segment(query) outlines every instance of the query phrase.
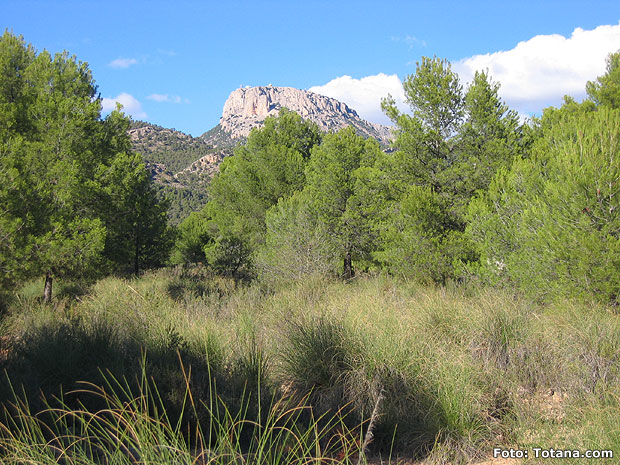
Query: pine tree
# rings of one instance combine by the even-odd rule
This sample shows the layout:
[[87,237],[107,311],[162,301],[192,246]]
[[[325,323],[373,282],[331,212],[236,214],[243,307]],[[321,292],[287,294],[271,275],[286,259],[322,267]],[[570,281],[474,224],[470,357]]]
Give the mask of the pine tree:
[[[0,39],[0,174],[0,266],[6,271],[2,283],[5,288],[13,285],[17,280],[40,275],[46,275],[44,294],[45,301],[51,300],[53,277],[81,277],[98,274],[110,267],[106,264],[113,238],[128,234],[115,228],[123,201],[109,201],[109,191],[118,190],[117,198],[133,198],[132,215],[142,216],[141,224],[149,223],[149,229],[160,228],[150,239],[161,232],[161,222],[153,217],[151,211],[159,212],[149,189],[150,180],[138,156],[130,154],[130,142],[126,133],[129,121],[115,111],[105,120],[100,119],[101,103],[88,65],[63,52],[52,57],[46,50],[38,54],[20,38],[6,31]],[[112,170],[125,176],[108,176]]]
[[395,158],[396,170],[410,178],[403,180],[406,185],[413,184],[432,187],[437,193],[446,189],[443,173],[452,163],[454,146],[453,139],[461,124],[464,112],[464,104],[462,88],[457,74],[452,71],[449,62],[436,58],[423,57],[416,65],[416,73],[407,77],[403,83],[406,99],[412,111],[413,115],[400,112],[397,108],[394,100],[390,97],[382,102],[383,109],[397,126],[396,137],[394,145],[401,154]]
[[501,168],[509,168],[514,158],[523,154],[526,141],[523,134],[524,128],[520,125],[517,112],[509,109],[499,96],[499,83],[492,82],[485,72],[477,72],[465,95],[465,119],[457,135],[454,163],[445,172],[445,182],[448,186],[453,204],[451,208],[457,217],[462,217],[466,206],[477,191],[487,189],[496,172]]
[[591,100],[597,105],[603,105],[615,108],[620,108],[620,51],[609,55],[607,59],[606,73],[602,76],[598,77],[595,81],[589,81],[586,86],[587,93]]
[[372,245],[371,230],[367,212],[363,207],[366,203],[360,195],[362,191],[358,185],[358,173],[360,168],[373,166],[381,153],[378,143],[371,139],[364,140],[361,136],[357,136],[352,128],[348,127],[333,134],[325,135],[322,144],[314,148],[307,170],[307,184],[305,190],[312,208],[320,222],[326,226],[327,234],[340,250],[343,263],[343,276],[346,280],[354,275],[353,260],[368,259]]
[[315,124],[301,119],[296,113],[282,109],[278,117],[266,118],[263,128],[252,130],[245,145],[238,147],[235,151],[235,155],[224,160],[218,173],[208,187],[209,199],[205,214],[209,219],[211,241],[205,247],[207,261],[225,273],[236,273],[242,268],[251,266],[250,254],[258,249],[264,242],[266,211],[282,198],[286,198],[303,188],[305,181],[304,170],[312,148],[321,141],[321,132]]
[[570,103],[566,109],[544,111],[542,125],[543,137],[536,142],[531,158],[517,160],[509,171],[502,170],[492,183],[488,192],[472,202],[467,232],[479,246],[481,257],[479,268],[475,272],[485,281],[493,283],[510,283],[539,298],[562,296],[595,297],[605,302],[618,302],[620,294],[620,221],[618,214],[620,170],[620,111],[603,106],[596,111],[576,111]]

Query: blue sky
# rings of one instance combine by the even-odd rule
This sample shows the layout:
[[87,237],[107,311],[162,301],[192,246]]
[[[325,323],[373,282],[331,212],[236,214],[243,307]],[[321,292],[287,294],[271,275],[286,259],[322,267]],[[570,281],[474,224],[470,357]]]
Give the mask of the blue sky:
[[537,113],[546,106],[559,104],[564,93],[582,99],[585,82],[605,72],[605,55],[620,48],[620,2],[614,1],[432,1],[264,1],[172,2],[150,1],[60,1],[0,0],[0,26],[21,35],[39,51],[46,49],[52,52],[67,50],[90,65],[107,109],[118,99],[133,117],[198,136],[217,124],[228,93],[241,86],[272,85],[311,89],[343,100],[372,122],[387,122],[379,109],[380,99],[390,93],[401,100],[400,80],[415,72],[415,63],[422,56],[436,56],[449,59],[465,83],[475,69],[487,69],[502,85],[502,97],[523,115]]

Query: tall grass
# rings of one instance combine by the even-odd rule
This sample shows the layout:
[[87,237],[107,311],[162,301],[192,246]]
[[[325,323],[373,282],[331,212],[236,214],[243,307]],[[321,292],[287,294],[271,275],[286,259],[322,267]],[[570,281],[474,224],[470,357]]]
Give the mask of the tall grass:
[[[139,374],[146,369],[167,420],[154,414],[154,408],[147,409],[151,419],[174,429],[179,422],[186,425],[181,435],[195,461],[200,440],[214,457],[218,447],[247,454],[260,446],[268,463],[284,459],[295,443],[304,452],[297,456],[341,458],[365,450],[371,455],[423,458],[428,463],[468,463],[490,455],[493,447],[553,447],[557,445],[619,444],[613,418],[618,412],[620,361],[620,319],[614,309],[563,302],[542,306],[511,294],[487,289],[421,286],[384,277],[363,277],[347,283],[314,278],[272,291],[212,276],[202,270],[162,270],[131,281],[108,277],[81,295],[57,299],[55,307],[45,306],[25,293],[13,301],[3,322],[1,363],[15,386],[23,386],[33,418],[45,411],[55,411],[96,414],[109,407],[102,396],[66,394],[59,405],[53,399],[88,383],[91,391],[106,385],[106,394],[130,404],[146,387]],[[124,380],[132,396],[110,388],[109,378]],[[0,387],[0,394],[5,401],[13,398],[10,389]],[[38,400],[41,389],[51,401]],[[218,440],[206,431],[220,431]],[[284,439],[284,428],[295,434]],[[273,429],[267,436],[257,433]]]
[[[192,396],[190,379],[187,373],[185,399],[191,411],[207,410],[209,420],[207,424],[193,424],[182,417],[173,422],[167,413],[165,402],[143,367],[141,379],[137,389],[130,383],[105,375],[103,386],[84,383],[69,395],[79,395],[84,398],[95,397],[104,406],[95,412],[83,405],[78,408],[68,405],[61,399],[37,413],[32,412],[27,401],[16,395],[16,401],[5,407],[5,423],[0,423],[0,456],[2,463],[11,464],[35,463],[43,465],[60,463],[89,465],[93,464],[215,464],[259,464],[264,465],[324,463],[337,446],[340,462],[349,463],[356,448],[354,438],[338,421],[342,417],[335,415],[328,419],[310,417],[305,421],[299,421],[307,408],[303,403],[291,404],[281,400],[259,407],[259,416],[248,420],[244,414],[250,403],[249,398],[244,401],[244,408],[234,413],[217,394],[217,388],[212,388],[210,398],[199,401]],[[335,430],[339,431],[337,444],[330,440]],[[267,410],[264,416],[261,407]]]

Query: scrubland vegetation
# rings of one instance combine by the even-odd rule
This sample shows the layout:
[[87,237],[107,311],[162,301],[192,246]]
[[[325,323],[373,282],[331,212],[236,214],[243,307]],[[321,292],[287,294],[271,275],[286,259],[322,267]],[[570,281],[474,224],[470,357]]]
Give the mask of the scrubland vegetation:
[[304,463],[322,458],[356,462],[372,417],[372,440],[366,445],[369,460],[425,459],[430,463],[465,463],[490,456],[493,447],[542,447],[619,450],[620,436],[615,421],[620,413],[619,384],[620,323],[616,314],[604,306],[564,302],[543,306],[501,291],[425,286],[378,276],[342,282],[310,278],[273,292],[208,275],[196,269],[151,272],[138,279],[105,278],[78,296],[72,288],[52,306],[43,304],[28,286],[17,295],[3,324],[3,366],[9,379],[2,386],[6,409],[2,429],[2,450],[4,463],[54,463],[61,457],[69,463],[179,463],[234,463]]
[[328,134],[286,109],[257,129],[223,163],[207,189],[208,203],[175,228],[166,223],[166,200],[158,197],[139,154],[131,152],[127,132],[131,122],[118,110],[101,119],[101,106],[88,66],[67,54],[38,53],[22,39],[7,32],[0,39],[0,212],[1,382],[0,457],[3,463],[131,464],[352,463],[423,460],[431,464],[469,463],[489,458],[494,448],[606,449],[620,455],[620,359],[618,308],[620,290],[619,143],[620,127],[620,53],[609,55],[607,73],[587,85],[588,98],[580,103],[567,96],[562,107],[545,109],[541,117],[524,122],[498,98],[499,84],[480,71],[465,90],[446,60],[425,57],[403,84],[412,111],[402,114],[389,96],[382,105],[396,126],[392,150],[383,152],[375,140],[365,140],[349,128]]

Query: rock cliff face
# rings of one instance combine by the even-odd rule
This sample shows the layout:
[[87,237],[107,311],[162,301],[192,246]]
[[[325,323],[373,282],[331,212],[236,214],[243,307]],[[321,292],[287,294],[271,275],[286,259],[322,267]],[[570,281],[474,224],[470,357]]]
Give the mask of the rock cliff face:
[[391,138],[390,128],[380,125],[370,123],[360,118],[357,112],[338,100],[311,92],[288,87],[261,86],[257,87],[239,88],[232,92],[225,103],[219,127],[233,139],[247,137],[252,128],[261,126],[264,121],[268,116],[277,115],[280,109],[284,107],[297,113],[304,118],[313,121],[324,131],[338,130],[349,125],[353,126],[358,133],[366,137],[374,137],[384,144],[388,144]]

